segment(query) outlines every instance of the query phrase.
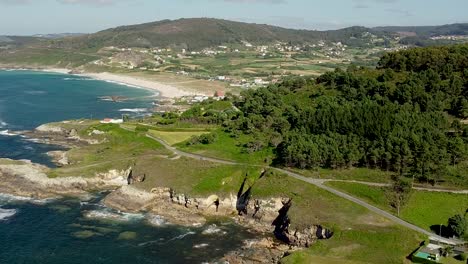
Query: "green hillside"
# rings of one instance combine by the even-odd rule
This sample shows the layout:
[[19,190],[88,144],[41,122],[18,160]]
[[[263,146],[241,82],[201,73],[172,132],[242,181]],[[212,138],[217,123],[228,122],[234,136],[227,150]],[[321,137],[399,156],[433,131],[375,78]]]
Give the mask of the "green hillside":
[[174,46],[193,50],[225,44],[240,44],[244,41],[255,44],[270,43],[279,41],[296,43],[315,42],[320,40],[335,41],[339,41],[350,44],[356,43],[356,39],[362,38],[365,33],[372,30],[364,27],[354,27],[337,30],[325,31],[299,30],[284,28],[262,24],[244,23],[218,19],[204,18],[192,18],[190,19],[166,20],[138,25],[124,26],[105,30],[94,34],[57,41],[53,43],[59,47],[82,48],[100,48],[106,46],[135,47],[161,47]]

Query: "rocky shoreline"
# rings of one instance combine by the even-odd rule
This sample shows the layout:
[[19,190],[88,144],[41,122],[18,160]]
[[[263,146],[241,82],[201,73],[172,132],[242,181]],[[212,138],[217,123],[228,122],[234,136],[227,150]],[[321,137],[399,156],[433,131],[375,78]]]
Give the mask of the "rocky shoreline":
[[[285,197],[257,200],[249,203],[249,190],[242,194],[244,183],[236,197],[235,193],[222,197],[213,194],[207,197],[189,197],[167,187],[156,187],[149,191],[138,189],[134,184],[145,180],[143,178],[133,176],[132,167],[122,171],[112,170],[105,173],[97,173],[90,177],[76,177],[48,178],[50,168],[27,161],[17,161],[6,159],[0,159],[0,193],[38,199],[55,198],[65,196],[81,196],[85,197],[94,191],[107,191],[111,192],[102,200],[103,204],[110,208],[125,212],[138,213],[149,213],[160,216],[172,224],[186,226],[202,226],[211,218],[229,218],[249,230],[260,235],[259,239],[246,241],[243,247],[226,255],[220,263],[278,263],[281,258],[292,251],[310,246],[318,239],[328,238],[320,226],[315,226],[302,230],[289,230],[290,223],[287,213],[292,202]],[[91,144],[99,144],[98,141],[80,138],[75,130],[69,131],[60,127],[51,125],[44,125],[31,132],[23,132],[24,135],[33,137],[46,143],[60,145],[68,148]],[[59,166],[65,166],[69,164],[66,151],[55,151],[48,153]]]

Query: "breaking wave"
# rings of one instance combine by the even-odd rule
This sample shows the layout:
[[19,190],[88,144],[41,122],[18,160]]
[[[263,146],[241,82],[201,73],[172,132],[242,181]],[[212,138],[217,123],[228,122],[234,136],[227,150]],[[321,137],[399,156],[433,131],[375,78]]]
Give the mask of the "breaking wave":
[[153,225],[154,226],[162,226],[168,223],[167,222],[167,221],[160,216],[158,215],[148,215],[146,218],[149,224]]
[[17,210],[15,209],[4,209],[0,208],[0,221],[6,220],[11,217],[15,215],[17,212]]
[[45,199],[34,199],[36,198],[18,196],[7,194],[0,193],[0,201],[1,203],[20,202],[26,202],[34,204],[43,205],[56,200],[56,199],[51,198]]
[[10,133],[9,130],[2,130],[4,131],[0,131],[0,135],[7,136],[16,136],[16,134]]
[[135,85],[128,84],[123,82],[114,81],[110,80],[104,80],[105,82],[115,84],[129,87],[134,88],[144,89],[143,87]]
[[84,212],[84,216],[88,218],[99,219],[110,220],[119,221],[123,222],[130,221],[140,220],[144,218],[144,215],[142,214],[124,213],[111,211],[113,210],[106,208],[105,209],[99,210],[92,210]]
[[94,79],[86,78],[76,78],[66,77],[68,78],[63,78],[63,80],[68,81],[91,81]]
[[122,112],[126,112],[141,113],[146,112],[149,110],[146,108],[132,108],[134,109],[124,108],[126,109],[121,109],[118,111]]
[[203,235],[222,234],[224,234],[228,233],[219,228],[216,224],[213,224],[209,226],[203,231],[202,232]]
[[206,243],[201,243],[203,244],[198,244],[193,246],[193,248],[197,249],[204,248],[208,247],[210,245]]
[[[188,236],[193,235],[197,234],[196,233],[192,231],[189,231],[189,232],[182,234],[178,236],[172,238],[161,244],[166,244],[170,242],[175,240],[179,240],[183,239]],[[161,240],[150,241],[138,244],[140,247],[148,245],[157,243],[161,243],[162,238]]]
[[31,95],[38,95],[45,94],[48,92],[44,91],[35,91],[31,90],[29,91],[25,91],[24,93]]

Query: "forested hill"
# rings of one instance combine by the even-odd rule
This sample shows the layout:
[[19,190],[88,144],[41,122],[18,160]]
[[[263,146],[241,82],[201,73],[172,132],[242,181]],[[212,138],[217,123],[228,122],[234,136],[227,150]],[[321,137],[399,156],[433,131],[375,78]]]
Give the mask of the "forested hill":
[[397,175],[412,176],[424,181],[452,180],[466,185],[468,129],[462,120],[468,117],[468,45],[446,47],[418,48],[386,55],[382,58],[378,69],[368,69],[351,67],[346,71],[338,70],[323,75],[316,79],[298,78],[287,80],[280,84],[254,90],[245,91],[234,103],[241,113],[230,117],[219,116],[227,132],[234,137],[240,133],[251,136],[252,142],[245,145],[245,151],[254,152],[272,147],[278,165],[302,168],[320,168],[370,167],[394,171]]
[[43,45],[57,48],[95,50],[108,46],[149,48],[154,47],[171,47],[179,49],[197,50],[222,45],[242,45],[246,42],[256,45],[262,45],[280,42],[299,44],[317,43],[321,41],[332,42],[340,42],[349,46],[370,48],[377,42],[386,45],[404,32],[402,44],[427,45],[433,45],[441,42],[428,39],[429,37],[443,35],[468,35],[468,24],[458,24],[439,26],[417,27],[385,27],[369,28],[357,26],[342,29],[322,31],[289,29],[271,25],[239,22],[220,19],[206,18],[187,18],[189,19],[165,20],[142,24],[117,27],[86,35],[76,34],[40,35],[38,36],[54,40]]
[[377,27],[372,29],[379,31],[383,31],[407,34],[411,33],[420,37],[429,37],[445,35],[468,35],[468,23],[458,23],[454,24],[445,25],[437,26],[399,26]]
[[[278,42],[306,43],[320,41],[318,40],[341,42],[352,45],[359,45],[359,40],[366,36],[366,32],[373,30],[363,27],[352,27],[338,30],[322,31],[288,29],[269,25],[238,22],[218,19],[204,18],[192,18],[190,19],[166,20],[138,25],[124,26],[110,29],[84,36],[57,41],[55,45],[63,47],[86,48],[100,48],[106,46],[145,47],[160,47],[175,46],[193,50],[225,44],[240,44],[244,41],[254,44],[264,44]],[[374,32],[378,36],[383,36],[384,33]]]

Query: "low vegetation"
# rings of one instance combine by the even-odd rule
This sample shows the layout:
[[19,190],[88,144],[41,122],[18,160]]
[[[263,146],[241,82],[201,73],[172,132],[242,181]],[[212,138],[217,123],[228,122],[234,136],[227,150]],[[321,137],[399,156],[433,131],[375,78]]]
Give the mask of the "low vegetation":
[[[447,225],[448,219],[456,215],[463,216],[468,204],[468,195],[464,194],[458,194],[434,192],[422,191],[413,191],[406,202],[402,206],[400,216],[402,219],[428,230],[437,233],[441,232],[438,225]],[[352,195],[391,213],[397,214],[396,209],[391,206],[391,202],[387,195],[387,188],[383,187],[378,187],[355,183],[343,182],[330,182],[329,185]]]

